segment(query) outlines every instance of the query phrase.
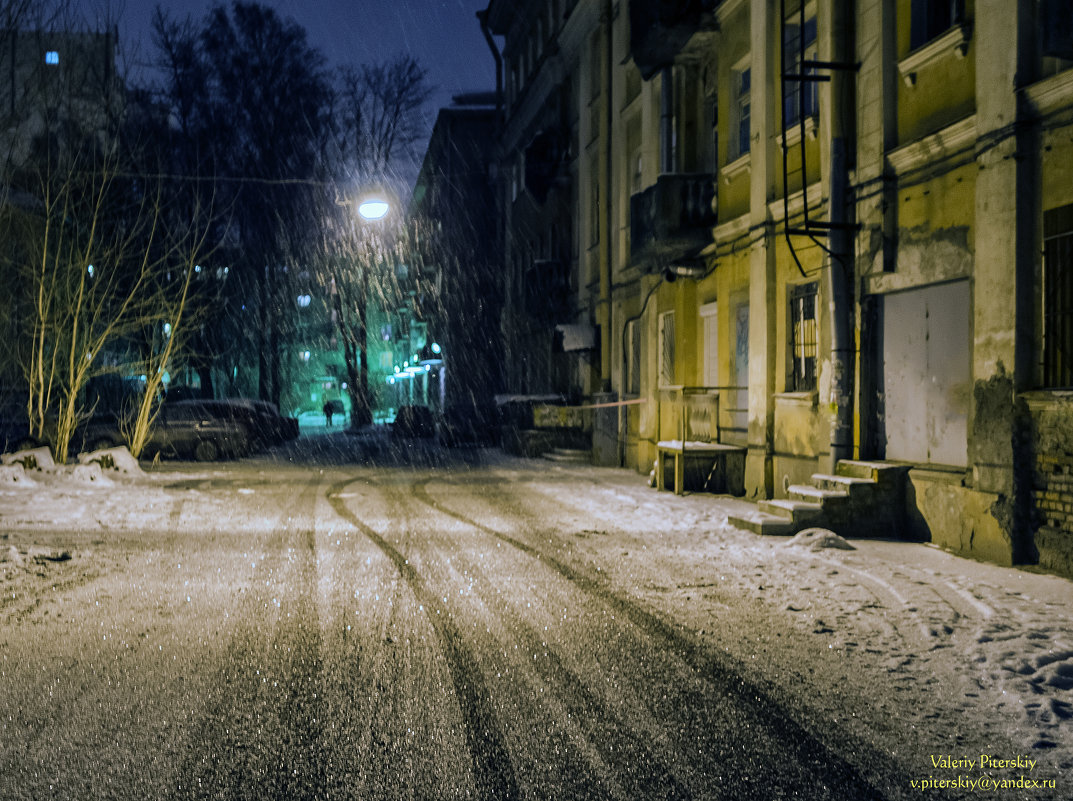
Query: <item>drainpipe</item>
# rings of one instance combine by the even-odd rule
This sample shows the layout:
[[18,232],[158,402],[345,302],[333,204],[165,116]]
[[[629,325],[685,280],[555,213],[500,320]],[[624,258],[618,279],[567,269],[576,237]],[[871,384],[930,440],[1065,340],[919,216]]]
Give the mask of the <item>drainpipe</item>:
[[[831,324],[830,346],[832,377],[830,392],[831,432],[828,471],[833,473],[838,460],[853,457],[854,382],[853,377],[855,346],[852,324],[853,300],[849,293],[852,268],[852,233],[849,203],[848,139],[843,121],[848,111],[835,105],[850,94],[845,91],[847,81],[853,80],[853,74],[844,70],[833,70],[830,87],[831,127],[829,217],[830,223],[828,268],[825,273],[825,293],[828,299]],[[846,3],[833,2],[832,7],[832,61],[847,62],[846,41]]]
[[492,53],[496,67],[496,104],[497,118],[501,116],[503,109],[503,67],[502,56],[495,42],[488,25],[488,11],[484,9],[475,13],[480,24],[481,30]]
[[605,29],[604,97],[606,138],[604,144],[604,156],[602,167],[599,217],[604,231],[599,252],[600,266],[600,291],[597,321],[601,334],[601,390],[609,393],[612,389],[612,351],[613,339],[610,335],[611,325],[612,243],[615,232],[611,201],[613,156],[612,147],[612,133],[614,129],[614,115],[612,94],[614,65],[613,50],[613,30],[614,16],[612,0],[604,0],[602,18]]

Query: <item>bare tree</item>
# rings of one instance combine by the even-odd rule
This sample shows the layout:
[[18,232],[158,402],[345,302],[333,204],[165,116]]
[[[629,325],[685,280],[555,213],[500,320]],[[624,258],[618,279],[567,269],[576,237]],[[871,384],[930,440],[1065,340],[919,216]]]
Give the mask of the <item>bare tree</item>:
[[426,72],[413,57],[401,56],[388,63],[343,68],[338,73],[332,147],[329,158],[344,189],[334,200],[336,209],[324,208],[324,220],[329,221],[321,261],[324,283],[328,284],[333,315],[342,346],[351,404],[351,425],[359,426],[371,423],[373,399],[369,388],[368,325],[370,303],[386,308],[397,303],[397,288],[393,269],[401,228],[397,220],[404,210],[394,208],[395,228],[386,230],[387,223],[367,223],[355,218],[357,196],[345,197],[347,191],[358,194],[372,186],[400,197],[402,192],[389,190],[402,184],[400,167],[415,156],[414,149],[423,132],[423,109],[432,92]]
[[196,298],[193,283],[203,257],[210,254],[206,244],[208,228],[195,229],[202,215],[195,213],[188,228],[170,231],[172,241],[166,249],[164,260],[167,270],[154,269],[154,276],[157,286],[145,308],[145,315],[136,321],[141,333],[143,345],[137,366],[145,377],[143,386],[123,424],[130,452],[136,457],[142,454],[157,416],[163,395],[165,378],[187,354],[192,333],[204,319],[207,307]]
[[336,140],[341,169],[355,181],[382,180],[398,171],[400,161],[414,155],[414,147],[425,134],[422,112],[432,93],[432,88],[428,83],[427,72],[412,56],[399,56],[388,63],[358,66],[347,66],[340,69],[337,77]]

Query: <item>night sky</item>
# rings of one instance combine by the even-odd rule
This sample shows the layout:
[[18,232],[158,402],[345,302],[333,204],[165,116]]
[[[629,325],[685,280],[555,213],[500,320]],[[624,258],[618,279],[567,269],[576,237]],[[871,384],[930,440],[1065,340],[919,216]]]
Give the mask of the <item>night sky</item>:
[[[321,50],[331,64],[380,62],[404,52],[416,57],[429,72],[429,83],[437,88],[432,105],[435,109],[449,104],[452,95],[462,92],[495,89],[494,61],[475,16],[476,12],[487,7],[487,0],[261,0],[262,4],[273,7],[284,17],[290,17],[307,30],[311,44]],[[124,53],[138,65],[148,62],[152,53],[150,23],[153,8],[160,3],[176,16],[190,14],[200,20],[213,4],[210,0],[121,0],[110,2],[98,0],[80,0],[86,20],[91,26],[97,24],[96,9],[106,6],[123,9],[119,24]]]

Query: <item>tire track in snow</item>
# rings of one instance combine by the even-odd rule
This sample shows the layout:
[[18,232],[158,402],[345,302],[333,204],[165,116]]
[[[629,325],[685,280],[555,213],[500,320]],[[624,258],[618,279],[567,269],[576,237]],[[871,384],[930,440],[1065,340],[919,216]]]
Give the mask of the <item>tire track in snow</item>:
[[[557,718],[553,729],[562,724],[581,741],[561,754],[561,761],[545,768],[559,768],[559,781],[572,780],[562,791],[568,798],[638,798],[669,801],[684,801],[694,796],[675,773],[688,770],[683,764],[668,765],[662,757],[671,749],[665,734],[647,712],[619,711],[596,688],[603,682],[613,682],[618,663],[611,666],[611,671],[583,676],[540,635],[532,623],[509,608],[500,606],[495,583],[483,568],[459,552],[456,541],[442,534],[439,543],[429,537],[424,544],[440,556],[429,563],[446,567],[450,577],[445,580],[452,585],[460,576],[486,588],[471,593],[489,613],[498,616],[504,625],[504,635],[516,641],[514,648],[533,658],[520,660],[514,668],[506,664],[503,669],[511,671],[519,667],[532,678],[531,685],[551,689],[546,704]],[[522,688],[512,682],[511,693],[516,704]],[[561,586],[576,592],[576,588],[568,583]],[[637,717],[648,717],[642,724]]]
[[[831,750],[829,746],[792,718],[762,690],[708,651],[698,639],[644,607],[640,602],[615,593],[603,582],[586,574],[544,551],[446,506],[428,493],[427,485],[438,479],[430,478],[414,483],[412,490],[415,498],[429,507],[482,531],[532,557],[559,574],[585,593],[625,617],[647,635],[661,649],[671,652],[713,687],[714,693],[735,698],[767,725],[773,737],[778,740],[789,762],[808,766],[808,772],[827,781],[837,797],[857,799],[881,799],[885,796],[863,776],[856,767]],[[515,507],[508,510],[515,516],[533,520],[535,529],[545,528],[546,520],[534,518],[532,512]],[[890,764],[880,753],[866,755],[862,762],[875,766]],[[555,532],[544,530],[540,536],[556,541]],[[775,776],[767,775],[766,780],[770,790],[774,790]],[[861,743],[845,743],[847,748],[861,749]],[[507,505],[500,495],[496,504],[501,508]]]
[[[190,740],[190,751],[174,783],[177,798],[202,797],[324,799],[328,778],[321,758],[320,729],[324,725],[319,626],[316,602],[315,505],[318,495],[319,478],[309,480],[290,509],[281,510],[281,519],[288,510],[298,525],[291,530],[284,519],[276,523],[253,585],[262,589],[246,596],[236,616],[241,626],[233,635],[224,656],[227,665],[212,684],[218,688],[202,711],[201,724]],[[278,619],[267,645],[261,631],[253,625],[271,604],[279,609]],[[287,541],[297,538],[297,547],[288,550]],[[288,567],[294,576],[287,581]]]
[[338,516],[350,523],[371,541],[391,561],[422,607],[440,642],[463,719],[466,743],[470,754],[478,798],[490,801],[511,801],[520,797],[507,746],[494,711],[490,693],[484,681],[477,661],[464,645],[462,636],[451,621],[443,601],[430,591],[424,580],[399,550],[350,510],[341,495],[347,486],[361,479],[347,479],[331,485],[326,496]]

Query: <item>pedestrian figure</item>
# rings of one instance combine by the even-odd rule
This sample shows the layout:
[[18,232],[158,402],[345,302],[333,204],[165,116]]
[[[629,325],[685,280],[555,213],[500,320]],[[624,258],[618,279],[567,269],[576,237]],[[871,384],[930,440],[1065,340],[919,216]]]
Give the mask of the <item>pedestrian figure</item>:
[[326,423],[328,427],[332,427],[332,420],[334,408],[331,400],[327,400],[323,407],[323,411],[326,419]]

